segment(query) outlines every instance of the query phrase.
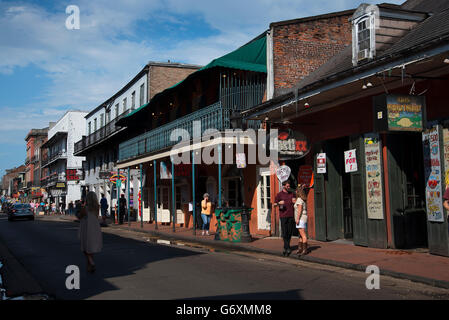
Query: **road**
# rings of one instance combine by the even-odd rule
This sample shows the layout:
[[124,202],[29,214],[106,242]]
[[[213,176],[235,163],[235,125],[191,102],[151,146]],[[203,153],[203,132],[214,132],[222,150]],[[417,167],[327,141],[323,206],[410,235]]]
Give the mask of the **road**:
[[[51,218],[38,218],[34,221],[22,221],[8,222],[5,216],[0,214],[0,242],[6,245],[14,257],[19,261],[28,277],[34,279],[45,292],[55,299],[130,299],[134,300],[149,299],[181,299],[284,300],[321,299],[367,300],[374,299],[449,299],[449,291],[403,280],[381,276],[379,290],[368,290],[365,285],[367,274],[360,272],[267,255],[243,253],[233,253],[186,246],[163,245],[151,242],[146,235],[111,227],[103,228],[104,250],[95,256],[98,271],[94,274],[87,274],[85,259],[80,250],[80,245],[77,236],[78,224]],[[80,290],[70,290],[66,289],[66,268],[70,265],[80,266]],[[0,256],[0,261],[11,258]]]

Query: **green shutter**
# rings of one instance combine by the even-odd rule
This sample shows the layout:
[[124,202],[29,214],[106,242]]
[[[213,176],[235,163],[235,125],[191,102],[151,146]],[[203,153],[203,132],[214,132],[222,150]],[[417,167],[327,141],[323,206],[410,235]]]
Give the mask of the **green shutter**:
[[327,232],[327,240],[333,241],[344,237],[343,218],[343,205],[342,182],[341,176],[344,164],[344,152],[341,147],[341,144],[330,141],[325,143],[325,149],[327,160],[327,179],[325,184],[326,196],[326,210]]
[[317,154],[322,152],[322,148],[318,143],[314,147],[314,207],[315,229],[315,236],[316,240],[322,241],[326,241],[326,210],[325,197],[326,199],[325,191],[324,174],[317,174],[316,161]]
[[365,154],[363,136],[351,136],[350,141],[351,149],[356,149],[358,171],[351,173],[351,192],[352,210],[353,232],[353,240],[355,245],[364,246],[368,246],[367,218],[366,197],[365,163]]

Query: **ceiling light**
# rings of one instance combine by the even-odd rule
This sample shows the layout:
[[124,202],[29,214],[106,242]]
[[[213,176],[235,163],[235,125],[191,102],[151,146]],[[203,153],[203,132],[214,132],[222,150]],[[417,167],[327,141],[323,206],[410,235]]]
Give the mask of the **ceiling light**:
[[449,58],[445,58],[447,59],[444,59],[444,63],[449,64]]
[[306,102],[304,105],[305,108],[309,108],[311,106]]
[[367,85],[365,84],[363,84],[362,88],[363,90],[367,89]]
[[372,87],[373,86],[371,82],[369,82],[365,85],[368,87]]

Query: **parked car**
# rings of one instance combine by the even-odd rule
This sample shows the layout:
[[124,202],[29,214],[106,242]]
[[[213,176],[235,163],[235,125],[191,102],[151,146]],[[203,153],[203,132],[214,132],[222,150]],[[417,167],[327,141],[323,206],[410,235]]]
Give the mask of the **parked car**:
[[14,203],[9,210],[8,215],[8,220],[11,221],[18,219],[27,219],[34,220],[34,213],[30,205],[31,204],[18,203]]

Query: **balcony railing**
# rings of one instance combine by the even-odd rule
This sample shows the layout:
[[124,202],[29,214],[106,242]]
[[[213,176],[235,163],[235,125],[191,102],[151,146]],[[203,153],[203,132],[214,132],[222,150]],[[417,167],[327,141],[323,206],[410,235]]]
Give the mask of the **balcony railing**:
[[42,167],[43,167],[57,160],[62,159],[67,159],[67,152],[64,150],[47,157],[42,160]]
[[116,122],[125,116],[130,112],[130,108],[116,118],[112,120],[107,124],[88,136],[83,136],[81,140],[75,143],[74,148],[74,152],[75,154],[102,140],[121,129],[115,126]]
[[30,161],[32,162],[30,163],[37,163],[39,160],[38,156],[32,156]]
[[233,111],[242,111],[227,107],[223,107],[221,101],[214,104],[187,115],[134,138],[124,142],[119,145],[119,161],[122,161],[138,157],[145,154],[157,151],[173,146],[179,142],[170,140],[171,133],[176,129],[184,129],[189,133],[189,137],[193,137],[193,122],[197,121],[201,122],[201,136],[207,129],[215,129],[219,131],[223,131],[231,128],[231,115]]
[[26,157],[25,161],[25,165],[28,165],[30,162],[31,161],[29,157]]

